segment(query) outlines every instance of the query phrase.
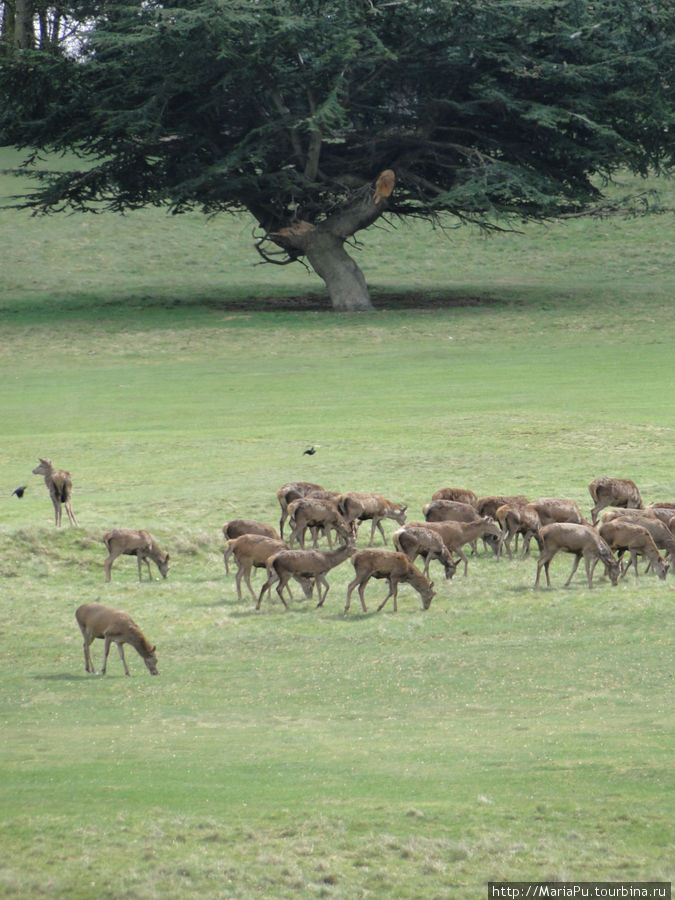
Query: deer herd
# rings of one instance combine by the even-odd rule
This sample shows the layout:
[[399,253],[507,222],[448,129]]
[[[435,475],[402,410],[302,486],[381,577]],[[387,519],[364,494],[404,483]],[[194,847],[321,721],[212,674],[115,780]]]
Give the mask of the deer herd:
[[[291,579],[298,582],[307,600],[317,591],[318,607],[323,606],[330,587],[326,575],[334,568],[350,560],[355,576],[348,584],[344,612],[348,612],[353,591],[357,588],[362,610],[367,611],[364,592],[370,579],[384,579],[389,590],[378,611],[391,599],[396,612],[398,585],[406,582],[418,592],[424,609],[428,609],[436,591],[428,573],[432,562],[441,564],[445,579],[452,578],[460,561],[467,576],[469,561],[465,548],[476,554],[478,540],[497,557],[513,557],[521,540],[520,558],[528,556],[533,538],[539,549],[534,586],[539,586],[542,568],[550,587],[549,563],[561,551],[574,556],[572,569],[564,586],[568,586],[583,558],[590,588],[598,562],[613,586],[633,568],[636,578],[640,556],[655,575],[664,580],[675,556],[675,503],[663,501],[644,505],[638,488],[632,480],[600,476],[588,485],[593,504],[589,523],[574,500],[545,498],[530,501],[523,495],[479,497],[469,489],[444,488],[436,492],[422,510],[424,521],[407,522],[407,508],[375,493],[330,491],[315,483],[301,481],[285,483],[276,493],[281,512],[278,528],[252,518],[236,518],[223,525],[225,571],[229,573],[230,559],[237,565],[235,581],[238,600],[242,600],[242,580],[260,610],[263,598],[274,590],[287,610]],[[86,672],[95,672],[88,649],[95,638],[104,639],[104,662],[101,674],[105,674],[110,645],[116,642],[125,673],[129,675],[122,644],[129,643],[140,654],[152,675],[157,674],[156,651],[127,613],[96,603],[86,603],[77,609],[76,618],[83,637]],[[103,563],[106,582],[110,582],[112,564],[120,555],[136,555],[140,582],[144,561],[151,580],[150,560],[154,562],[163,578],[167,577],[170,555],[161,550],[150,532],[119,528],[106,531],[102,538],[109,554]],[[71,473],[53,468],[51,460],[41,458],[33,474],[43,475],[54,507],[56,526],[60,525],[62,505],[72,525],[78,525],[70,505],[72,486]],[[386,545],[384,520],[396,522],[392,549],[374,547],[377,531]],[[368,547],[356,549],[359,527],[367,521],[371,523]],[[255,567],[265,571],[265,581],[257,595],[250,581]],[[323,538],[328,549],[318,546]],[[415,565],[418,556],[424,568]]]

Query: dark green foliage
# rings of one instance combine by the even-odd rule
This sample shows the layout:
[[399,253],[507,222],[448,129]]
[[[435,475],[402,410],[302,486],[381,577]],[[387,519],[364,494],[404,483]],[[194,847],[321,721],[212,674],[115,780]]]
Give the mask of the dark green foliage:
[[102,200],[118,211],[149,204],[168,204],[176,213],[195,206],[209,212],[246,207],[268,232],[299,219],[316,222],[350,203],[384,168],[396,171],[397,186],[389,207],[394,213],[429,216],[448,211],[464,220],[493,223],[495,215],[541,218],[579,210],[597,195],[597,175],[609,177],[620,166],[642,174],[672,164],[672,147],[666,125],[672,114],[673,17],[666,0],[645,4],[620,0],[524,3],[465,0],[393,3],[382,0],[211,0],[156,3],[130,0],[110,7],[90,35],[83,59],[59,60],[28,52],[0,65],[0,132],[5,142],[38,149],[77,149],[88,162],[81,171],[51,176],[28,202],[39,209],[88,208]]

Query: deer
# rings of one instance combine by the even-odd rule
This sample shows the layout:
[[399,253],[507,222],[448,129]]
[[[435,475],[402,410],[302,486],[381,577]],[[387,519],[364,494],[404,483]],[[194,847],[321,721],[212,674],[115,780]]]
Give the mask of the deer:
[[303,549],[283,549],[269,558],[266,565],[267,579],[261,590],[256,607],[260,609],[262,599],[266,591],[271,594],[271,585],[277,582],[276,590],[285,608],[289,608],[282,592],[291,577],[302,578],[313,578],[316,584],[319,599],[316,607],[322,607],[330,586],[324,576],[354,553],[354,540],[349,540],[346,544],[334,550]]
[[281,509],[281,515],[279,525],[279,535],[283,540],[283,529],[288,515],[287,511],[289,503],[314,491],[324,491],[323,487],[319,484],[301,481],[295,482],[288,482],[278,489],[277,496]]
[[508,558],[512,558],[510,544],[515,536],[515,546],[517,550],[518,538],[522,534],[523,540],[521,559],[529,553],[530,542],[533,537],[539,542],[538,531],[541,526],[541,522],[536,511],[532,507],[509,504],[504,504],[496,510],[495,517],[502,530],[498,555],[502,554],[505,547]]
[[522,506],[527,504],[530,501],[523,495],[489,495],[478,499],[476,506],[478,514],[482,516],[490,516],[495,519],[496,512],[499,507],[506,504]]
[[139,583],[142,579],[141,563],[146,563],[149,581],[152,577],[149,560],[153,560],[163,578],[166,579],[169,568],[170,554],[162,552],[150,533],[144,530],[122,529],[107,530],[103,535],[103,539],[109,554],[104,563],[106,582],[111,582],[111,568],[114,561],[121,555],[131,555],[137,557]]
[[582,515],[578,505],[575,501],[566,499],[556,498],[541,498],[527,504],[527,507],[535,511],[539,517],[542,526],[557,522],[565,522],[577,524],[588,524]]
[[464,562],[464,577],[468,572],[468,559],[461,548],[466,544],[471,544],[479,538],[492,537],[498,540],[501,536],[501,530],[492,518],[487,516],[478,518],[475,522],[455,522],[451,521],[414,523],[410,524],[423,526],[433,530],[439,534],[451,554],[456,555]]
[[[280,536],[276,529],[265,523],[252,519],[242,518],[238,518],[229,521],[222,526],[223,535],[226,541],[246,534],[255,534],[264,535],[273,539],[280,540]],[[226,573],[229,573],[229,557],[232,551],[228,548],[224,553],[224,562]]]
[[348,586],[344,614],[349,610],[352,592],[357,586],[363,612],[367,612],[364,596],[364,590],[370,578],[387,579],[389,586],[389,592],[377,609],[378,612],[384,607],[390,597],[393,597],[393,609],[397,612],[397,592],[399,583],[408,583],[420,594],[424,610],[428,609],[435,594],[434,586],[410,560],[404,552],[373,548],[369,548],[355,552],[351,560],[355,570],[355,576]]
[[619,561],[627,551],[630,555],[630,560],[623,570],[622,577],[626,575],[629,569],[633,566],[637,578],[638,574],[637,556],[642,556],[649,561],[653,569],[660,579],[665,579],[668,569],[668,565],[661,556],[649,531],[641,524],[625,519],[618,518],[600,525],[599,533],[612,549],[618,551]]
[[475,506],[464,502],[446,499],[437,499],[429,502],[423,508],[423,514],[426,521],[438,522],[439,521],[452,521],[471,522],[476,520],[480,517]]
[[469,504],[476,507],[478,502],[478,497],[473,491],[466,489],[447,487],[438,490],[434,492],[431,498],[432,501],[439,500],[452,500]]
[[289,547],[293,546],[293,542],[297,539],[301,548],[305,549],[305,539],[307,528],[312,532],[313,544],[316,548],[319,528],[323,531],[328,541],[329,549],[333,549],[331,534],[334,530],[343,543],[351,537],[356,537],[356,527],[354,522],[348,523],[339,511],[337,504],[334,500],[321,498],[311,495],[294,501],[288,506],[289,522],[292,528],[288,541]]
[[[253,568],[265,568],[269,558],[281,550],[289,549],[287,544],[281,540],[258,534],[245,534],[238,537],[229,539],[229,545],[225,555],[234,555],[238,567],[236,575],[236,586],[238,599],[242,601],[241,582],[243,577],[254,601],[258,598],[252,587],[250,577]],[[312,597],[312,584],[306,579],[298,578],[306,597]]]
[[420,554],[424,560],[423,575],[429,579],[429,568],[431,561],[436,560],[443,565],[446,579],[451,579],[456,571],[456,564],[444,543],[440,535],[427,527],[411,525],[404,525],[393,534],[393,541],[396,551],[405,553],[412,564]]
[[598,560],[602,561],[613,586],[617,586],[620,567],[608,544],[594,528],[588,524],[565,522],[554,522],[543,526],[539,533],[542,550],[537,565],[535,587],[538,586],[542,567],[545,570],[547,585],[551,586],[549,571],[550,562],[557,553],[562,551],[574,554],[575,558],[572,570],[565,584],[565,588],[570,584],[582,557],[584,558],[589,588],[592,588],[593,571]]
[[348,523],[368,520],[372,521],[369,547],[374,543],[375,528],[377,528],[386,543],[386,537],[382,525],[382,520],[386,518],[394,519],[400,526],[405,523],[407,506],[398,505],[378,494],[359,492],[347,492],[340,494],[338,500],[338,509]]
[[608,506],[623,508],[643,509],[643,502],[637,486],[632,480],[607,477],[600,477],[593,480],[588,486],[589,492],[595,504],[591,510],[592,525],[597,525],[599,513]]
[[53,504],[55,515],[55,526],[60,527],[62,519],[62,507],[65,507],[68,518],[72,526],[79,527],[71,507],[72,481],[70,473],[64,470],[54,468],[51,459],[39,457],[39,465],[32,470],[32,474],[43,476]]
[[[613,510],[602,515],[602,524],[614,521],[624,521],[644,527],[648,530],[657,548],[664,551],[668,561],[671,565],[675,560],[675,535],[667,523],[655,516],[649,510]],[[671,517],[669,521],[675,525],[675,518]]]
[[156,646],[151,646],[139,627],[127,613],[95,602],[89,602],[78,607],[75,614],[84,642],[85,671],[96,675],[90,652],[90,646],[94,639],[101,639],[105,640],[103,664],[101,674],[105,676],[110,645],[115,642],[127,677],[130,673],[124,656],[123,643],[129,643],[143,659],[151,675],[158,675],[157,664]]

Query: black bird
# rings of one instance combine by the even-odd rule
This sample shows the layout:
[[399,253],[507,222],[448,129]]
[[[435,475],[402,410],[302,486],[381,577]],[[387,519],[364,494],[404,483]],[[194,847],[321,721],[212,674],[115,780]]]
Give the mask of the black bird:
[[314,446],[312,446],[304,451],[302,455],[313,455],[317,452]]
[[27,486],[20,486],[15,489],[12,493],[12,495],[16,495],[18,498],[22,498],[26,489]]

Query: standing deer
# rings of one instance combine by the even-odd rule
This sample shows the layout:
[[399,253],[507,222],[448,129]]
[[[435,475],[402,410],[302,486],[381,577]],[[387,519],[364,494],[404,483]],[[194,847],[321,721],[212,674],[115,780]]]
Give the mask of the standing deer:
[[390,597],[393,597],[394,612],[397,612],[397,593],[399,582],[409,583],[420,594],[424,610],[428,609],[435,594],[434,586],[410,560],[404,552],[369,548],[353,554],[352,561],[355,571],[355,577],[348,586],[344,613],[348,613],[352,591],[357,587],[363,611],[367,611],[364,598],[364,590],[370,578],[387,579],[389,586],[389,592],[377,609],[378,613],[384,606]]
[[104,563],[106,582],[110,582],[112,563],[121,555],[133,555],[137,557],[139,581],[142,581],[141,564],[144,560],[147,567],[149,581],[152,577],[149,560],[151,559],[155,562],[163,578],[167,577],[170,555],[161,551],[155,540],[149,532],[143,530],[123,529],[112,529],[104,533],[103,540],[110,554]]
[[539,583],[541,568],[545,570],[547,584],[550,588],[549,565],[554,556],[561,550],[576,555],[571,573],[565,583],[565,588],[569,585],[576,571],[582,557],[584,558],[589,588],[592,587],[593,571],[598,560],[602,561],[613,585],[618,585],[619,564],[607,543],[591,525],[566,522],[555,522],[541,527],[539,534],[542,550],[537,566],[535,588]]
[[89,648],[94,639],[99,638],[105,640],[103,666],[100,674],[105,675],[111,642],[116,643],[126,676],[130,674],[124,655],[123,644],[128,643],[136,650],[143,659],[152,676],[158,674],[157,665],[156,646],[151,646],[141,630],[127,613],[93,602],[81,605],[76,611],[76,618],[84,640],[84,650],[85,668],[87,672],[95,674]]
[[624,508],[643,509],[642,499],[636,484],[632,480],[607,477],[598,477],[588,485],[589,492],[595,504],[591,511],[592,524],[596,525],[600,511],[609,506]]
[[338,497],[338,509],[348,523],[368,520],[372,521],[369,547],[374,541],[375,529],[377,528],[386,543],[386,537],[382,525],[382,520],[386,518],[394,519],[399,525],[405,524],[407,506],[400,506],[378,494],[358,492],[345,492]]
[[51,459],[39,457],[39,465],[31,471],[35,475],[42,475],[49,492],[55,510],[55,525],[60,527],[62,518],[62,506],[65,506],[66,512],[71,524],[77,528],[78,524],[72,511],[70,500],[72,492],[72,481],[69,471],[54,469]]
[[277,580],[276,590],[285,608],[289,609],[282,592],[291,577],[310,579],[314,578],[319,598],[318,606],[323,606],[329,587],[325,577],[327,573],[354,553],[354,543],[351,539],[347,544],[335,550],[328,551],[315,549],[299,550],[282,550],[269,558],[266,565],[268,577],[260,592],[256,608],[260,608],[262,599],[266,591],[271,592],[271,586]]

